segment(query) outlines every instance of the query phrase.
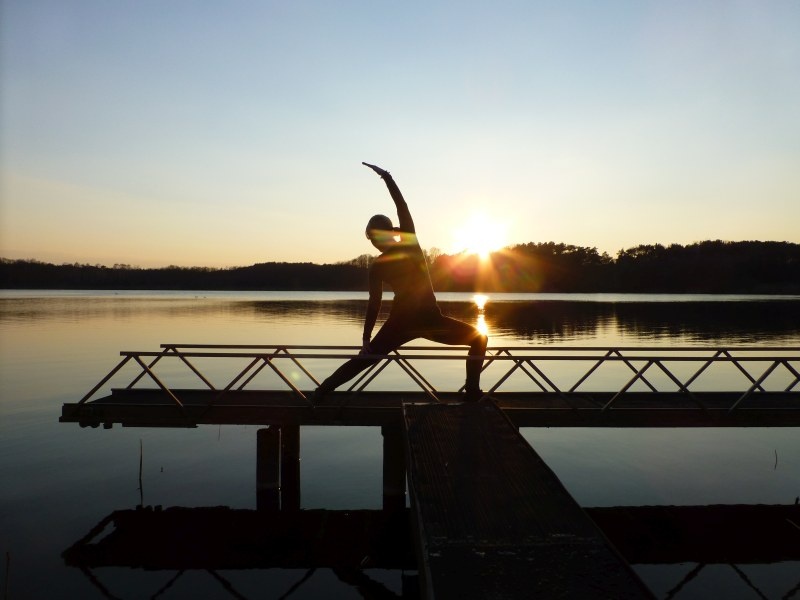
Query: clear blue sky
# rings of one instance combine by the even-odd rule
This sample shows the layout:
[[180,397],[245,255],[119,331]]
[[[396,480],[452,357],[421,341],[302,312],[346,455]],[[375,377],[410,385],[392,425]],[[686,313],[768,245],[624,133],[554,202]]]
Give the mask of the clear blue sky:
[[382,182],[359,163],[371,161],[391,170],[412,207],[422,246],[459,251],[458,230],[475,219],[502,233],[502,243],[558,241],[611,252],[641,243],[689,243],[706,239],[800,241],[800,3],[795,0],[499,2],[246,2],[58,0],[2,0],[0,21],[0,257],[109,264],[231,266],[274,260],[332,262],[374,251],[362,235],[372,213],[395,214]]

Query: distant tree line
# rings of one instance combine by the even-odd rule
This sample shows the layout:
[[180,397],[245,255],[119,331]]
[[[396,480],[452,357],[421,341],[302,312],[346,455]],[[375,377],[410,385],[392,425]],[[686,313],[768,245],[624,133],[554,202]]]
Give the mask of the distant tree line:
[[[436,291],[537,292],[754,293],[800,293],[800,243],[748,241],[738,242],[706,241],[688,245],[642,245],[620,251],[613,257],[596,249],[552,242],[515,245],[494,253],[486,260],[467,254],[446,255],[433,248],[428,253],[432,280]],[[346,291],[367,289],[367,271],[374,257],[362,255],[354,259],[335,264],[269,262],[243,267],[221,269],[190,267],[141,268],[120,263],[111,266],[80,264],[57,265],[31,260],[0,259],[0,287],[7,289],[50,289],[257,290]]]
[[162,268],[143,268],[119,264],[109,267],[101,265],[75,264],[58,265],[28,260],[9,261],[3,258],[0,262],[0,287],[7,289],[97,289],[142,290],[352,290],[365,289],[365,270],[350,264],[327,264],[271,262],[249,266],[223,269],[169,266]]
[[436,289],[455,291],[481,290],[491,292],[588,292],[711,293],[800,293],[800,245],[786,242],[769,242],[747,241],[739,242],[705,241],[688,245],[642,245],[619,251],[614,258],[596,249],[558,243],[531,243],[513,246],[492,255],[489,260],[481,262],[476,256],[439,256],[432,261],[431,272]]

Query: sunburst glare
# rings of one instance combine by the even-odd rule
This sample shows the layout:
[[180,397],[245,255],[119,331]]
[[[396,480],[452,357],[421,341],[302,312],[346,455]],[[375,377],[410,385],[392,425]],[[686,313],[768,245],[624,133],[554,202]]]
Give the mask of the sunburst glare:
[[456,229],[453,234],[454,241],[453,246],[456,252],[465,252],[478,255],[483,260],[487,260],[490,254],[506,245],[507,237],[507,226],[484,213],[475,213],[461,227]]

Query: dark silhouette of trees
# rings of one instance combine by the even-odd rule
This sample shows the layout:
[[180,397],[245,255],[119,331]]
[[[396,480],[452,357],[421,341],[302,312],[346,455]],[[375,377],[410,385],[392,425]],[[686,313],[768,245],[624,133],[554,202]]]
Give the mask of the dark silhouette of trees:
[[[800,243],[755,241],[727,242],[716,240],[686,245],[642,245],[619,251],[615,258],[591,248],[551,242],[519,244],[494,253],[484,262],[474,255],[447,255],[434,248],[427,251],[434,288],[438,291],[525,292],[636,292],[661,293],[800,293]],[[22,289],[289,290],[366,290],[367,272],[375,257],[364,254],[351,260],[333,264],[271,262],[226,269],[170,266],[156,269],[117,264],[113,266],[74,264],[55,265],[33,260],[0,260],[0,287]]]
[[168,290],[356,290],[366,289],[366,269],[352,264],[322,265],[310,263],[265,263],[244,267],[221,269],[170,266],[165,268],[149,269],[119,265],[112,268],[99,265],[83,265],[75,264],[55,265],[34,261],[11,261],[4,259],[0,263],[0,287],[22,289],[110,289],[131,290],[135,289]]
[[599,254],[597,249],[550,242],[537,244],[531,243],[513,246],[492,254],[486,262],[473,255],[440,256],[430,267],[435,288],[444,291],[529,292],[585,292],[610,291],[613,287],[607,280],[613,261],[607,254]]
[[674,244],[667,247],[660,245],[641,245],[618,253],[614,268],[616,279],[615,286],[619,291],[640,292],[698,292],[717,293],[758,292],[769,293],[780,292],[797,293],[800,289],[800,245],[786,242],[760,242],[756,241],[726,242],[717,240],[702,242],[685,246]]

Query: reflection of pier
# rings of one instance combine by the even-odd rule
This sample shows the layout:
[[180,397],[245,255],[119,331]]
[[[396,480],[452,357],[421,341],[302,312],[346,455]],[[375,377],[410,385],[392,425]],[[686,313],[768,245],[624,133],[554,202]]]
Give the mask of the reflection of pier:
[[[93,582],[99,583],[92,570],[110,567],[176,571],[176,576],[193,569],[208,571],[283,568],[310,570],[320,568],[333,568],[356,586],[370,581],[363,569],[415,569],[408,512],[404,509],[387,511],[337,511],[315,510],[291,511],[260,511],[233,509],[225,507],[193,508],[176,507],[164,509],[117,510],[104,518],[84,537],[63,553],[66,564],[82,569]],[[685,578],[674,583],[676,591],[708,565],[729,565],[738,573],[747,565],[800,560],[800,545],[792,523],[800,523],[800,506],[692,506],[612,507],[584,509],[631,565],[690,563]],[[227,586],[236,588],[229,574]]]
[[[61,421],[91,425],[162,426],[189,427],[204,424],[268,424],[257,435],[257,497],[260,519],[277,510],[300,519],[300,425],[381,425],[384,443],[384,509],[395,514],[404,509],[406,477],[409,485],[421,587],[426,597],[524,597],[533,592],[548,596],[648,598],[649,594],[623,557],[579,506],[516,429],[520,426],[800,426],[800,348],[672,349],[636,348],[553,348],[535,353],[529,348],[492,348],[483,371],[487,402],[459,403],[458,391],[441,392],[422,371],[421,363],[466,360],[449,348],[411,347],[382,358],[346,391],[335,393],[313,407],[297,382],[304,377],[313,387],[318,381],[311,371],[320,361],[341,360],[351,355],[353,348],[268,346],[220,347],[166,344],[160,352],[122,352],[123,360],[77,404],[64,404]],[[383,392],[365,390],[389,365],[398,367],[419,390]],[[199,367],[218,361],[242,361],[223,386],[215,386]],[[128,366],[138,367],[130,384],[104,397],[91,399]],[[190,388],[167,383],[166,376],[175,377],[175,365],[201,386]],[[737,388],[720,389],[718,369],[738,377]],[[285,390],[263,387],[258,380],[268,372]],[[515,377],[528,388],[504,390]],[[150,380],[156,388],[141,388],[140,382]],[[606,515],[606,530],[615,521]],[[172,369],[158,370],[172,362]]]
[[164,570],[281,568],[286,569],[330,568],[357,569],[371,568],[416,570],[407,510],[309,510],[287,511],[233,509],[225,507],[208,507],[194,508],[174,507],[165,509],[148,507],[113,512],[63,554],[68,564],[90,568],[117,566]]

